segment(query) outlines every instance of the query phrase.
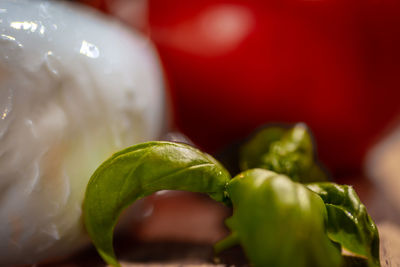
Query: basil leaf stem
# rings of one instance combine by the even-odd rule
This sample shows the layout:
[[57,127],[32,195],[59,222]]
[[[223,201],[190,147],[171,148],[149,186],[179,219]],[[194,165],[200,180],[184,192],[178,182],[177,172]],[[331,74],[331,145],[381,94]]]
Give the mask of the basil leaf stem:
[[87,186],[83,210],[85,226],[94,244],[102,258],[110,265],[119,266],[113,248],[113,231],[120,213],[128,206],[137,200],[160,190],[181,190],[206,193],[215,200],[222,202],[226,201],[225,188],[231,177],[227,170],[212,157],[188,145],[168,142],[148,142],[131,147],[115,154],[101,165],[92,176]]

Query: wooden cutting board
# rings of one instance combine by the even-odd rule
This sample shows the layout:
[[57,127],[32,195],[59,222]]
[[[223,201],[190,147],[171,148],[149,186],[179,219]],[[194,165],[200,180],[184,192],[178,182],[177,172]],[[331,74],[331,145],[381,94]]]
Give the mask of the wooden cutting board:
[[[248,266],[247,261],[239,247],[222,253],[220,263],[215,265],[212,244],[227,234],[227,230],[221,227],[221,221],[228,216],[229,210],[205,197],[189,194],[178,194],[166,197],[162,196],[152,200],[153,215],[147,219],[140,225],[134,227],[139,233],[131,234],[125,232],[122,236],[116,236],[116,252],[121,262],[123,267],[178,267],[221,267]],[[378,227],[381,241],[380,245],[381,261],[383,267],[400,267],[400,226],[388,220],[378,220]],[[92,247],[69,259],[54,263],[40,264],[35,267],[47,267],[51,266],[64,267],[106,267],[104,263]],[[380,204],[373,213],[378,213],[383,210]],[[178,240],[170,241],[172,237],[178,238]]]
[[[381,261],[382,267],[400,267],[400,227],[392,223],[386,222],[378,225],[381,241],[380,245]],[[219,264],[214,264],[206,263],[194,264],[176,263],[170,264],[154,263],[142,264],[126,262],[122,262],[122,267],[225,267],[233,265]],[[236,265],[239,266],[244,266],[242,265]]]

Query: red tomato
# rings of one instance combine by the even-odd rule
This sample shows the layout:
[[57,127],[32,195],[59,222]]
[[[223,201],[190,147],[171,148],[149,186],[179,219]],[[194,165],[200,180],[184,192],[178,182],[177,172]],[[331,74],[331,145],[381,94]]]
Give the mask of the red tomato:
[[228,0],[224,1],[210,0],[206,1],[150,0],[149,10],[151,35],[158,48],[167,73],[174,102],[177,126],[196,143],[213,153],[233,141],[244,137],[260,125],[273,122],[306,122],[315,135],[321,160],[337,173],[351,169],[358,170],[368,147],[400,110],[400,61],[398,49],[400,45],[400,14],[397,2],[331,0],[311,1],[289,0],[276,1],[254,0],[240,1]]
[[[150,33],[158,48],[169,80],[175,112],[175,121],[178,128],[204,149],[214,153],[233,141],[243,138],[262,124],[275,122],[306,122],[314,133],[320,158],[336,173],[360,170],[363,158],[368,148],[400,111],[400,2],[396,0],[192,0],[148,0]],[[126,1],[122,0],[96,0],[95,4],[121,17],[130,25],[141,24],[131,22],[129,15],[136,22],[139,5],[142,9],[147,0]]]

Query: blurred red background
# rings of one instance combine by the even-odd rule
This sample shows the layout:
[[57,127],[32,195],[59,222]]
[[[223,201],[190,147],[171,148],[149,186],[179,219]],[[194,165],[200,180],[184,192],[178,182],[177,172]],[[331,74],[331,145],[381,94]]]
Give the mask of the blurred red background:
[[319,0],[315,1],[297,0],[167,0],[107,0],[95,1],[85,0],[91,5],[120,18],[131,27],[136,27],[152,38],[159,52],[165,71],[173,104],[175,126],[202,148],[213,153],[246,136],[262,124],[279,122],[290,123],[302,121],[308,124],[315,136],[321,161],[336,175],[360,173],[363,160],[368,149],[395,120],[400,113],[400,2],[396,0]]

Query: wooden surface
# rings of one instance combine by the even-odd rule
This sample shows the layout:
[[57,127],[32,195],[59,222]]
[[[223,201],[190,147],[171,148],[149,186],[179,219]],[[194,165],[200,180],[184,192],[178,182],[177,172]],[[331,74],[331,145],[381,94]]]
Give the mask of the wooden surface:
[[400,267],[400,227],[392,223],[386,222],[378,225],[380,236],[380,252],[382,267]]
[[[203,196],[184,193],[153,196],[147,202],[152,204],[146,208],[151,210],[152,215],[145,217],[141,223],[136,223],[131,229],[116,236],[116,252],[121,262],[124,267],[157,267],[199,267],[248,266],[245,256],[239,247],[234,248],[221,254],[219,261],[216,263],[211,245],[228,233],[221,223],[230,213],[229,209]],[[383,267],[400,267],[400,228],[395,222],[381,221],[378,225],[381,241],[381,261]],[[56,262],[36,265],[36,267],[48,267],[52,266],[65,267],[105,267],[104,263],[93,248],[89,248],[70,258]]]
[[[245,257],[238,247],[223,254],[221,258],[221,263],[217,264],[214,261],[211,245],[206,245],[182,243],[137,243],[124,240],[120,238],[120,243],[118,248],[122,266],[125,267],[222,267],[247,266]],[[381,239],[381,259],[382,267],[400,267],[400,228],[392,223],[383,223],[378,225]],[[88,250],[76,256],[75,258],[49,264],[41,264],[36,267],[46,267],[54,266],[64,267],[87,267],[91,266],[96,267],[105,267],[105,265],[93,249]],[[365,266],[361,264],[357,266]]]

